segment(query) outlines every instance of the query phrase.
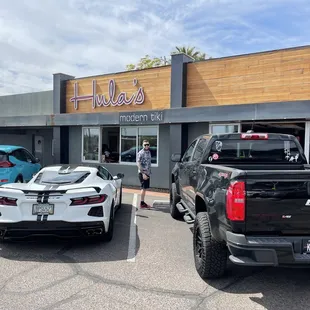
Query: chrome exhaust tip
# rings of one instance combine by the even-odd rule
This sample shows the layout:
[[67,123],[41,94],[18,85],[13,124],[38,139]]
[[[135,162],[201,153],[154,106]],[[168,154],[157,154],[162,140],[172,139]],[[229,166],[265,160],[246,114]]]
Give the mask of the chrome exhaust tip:
[[94,234],[94,230],[92,229],[88,229],[87,231],[86,229],[86,234],[89,235],[89,236]]
[[101,235],[103,233],[103,229],[101,228],[97,228],[99,229],[95,229],[94,232],[95,235]]

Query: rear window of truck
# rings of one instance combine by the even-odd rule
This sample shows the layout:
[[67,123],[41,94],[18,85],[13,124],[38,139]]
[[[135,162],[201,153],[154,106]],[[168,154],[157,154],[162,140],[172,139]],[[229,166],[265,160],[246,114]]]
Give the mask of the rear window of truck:
[[299,150],[294,141],[286,140],[242,140],[238,139],[234,140],[226,139],[216,141],[212,144],[211,151],[208,156],[204,160],[205,163],[220,164],[230,162],[247,163],[249,162],[262,163],[297,164],[304,163]]

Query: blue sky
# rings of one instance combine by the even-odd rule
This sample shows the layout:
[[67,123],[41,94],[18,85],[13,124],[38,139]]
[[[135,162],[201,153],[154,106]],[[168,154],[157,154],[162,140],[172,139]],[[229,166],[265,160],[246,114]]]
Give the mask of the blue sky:
[[178,0],[46,0],[39,2],[35,0],[18,0],[6,1],[2,0],[0,8],[0,47],[1,51],[0,68],[0,95],[48,90],[52,89],[52,74],[60,72],[79,77],[124,71],[127,64],[138,62],[140,58],[147,54],[153,56],[169,56],[176,45],[194,46],[213,58],[310,44],[309,18],[310,2],[305,0],[193,0],[189,1]]

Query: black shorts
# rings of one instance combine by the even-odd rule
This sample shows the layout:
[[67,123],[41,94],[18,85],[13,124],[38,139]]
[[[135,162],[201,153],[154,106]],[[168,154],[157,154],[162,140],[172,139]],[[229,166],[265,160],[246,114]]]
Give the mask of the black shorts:
[[139,173],[139,178],[141,186],[141,189],[148,189],[150,186],[150,177],[146,180],[143,179],[143,177],[142,173]]

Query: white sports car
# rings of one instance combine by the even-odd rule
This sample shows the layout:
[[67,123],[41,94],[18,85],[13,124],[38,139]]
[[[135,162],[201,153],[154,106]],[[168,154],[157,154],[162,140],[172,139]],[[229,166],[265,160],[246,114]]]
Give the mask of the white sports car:
[[64,237],[95,236],[104,241],[112,241],[115,211],[122,206],[122,179],[124,175],[119,173],[115,178],[102,164],[82,164],[80,165],[61,165],[49,166],[42,169],[27,183],[11,183],[0,186],[0,240],[42,235],[51,235]]

